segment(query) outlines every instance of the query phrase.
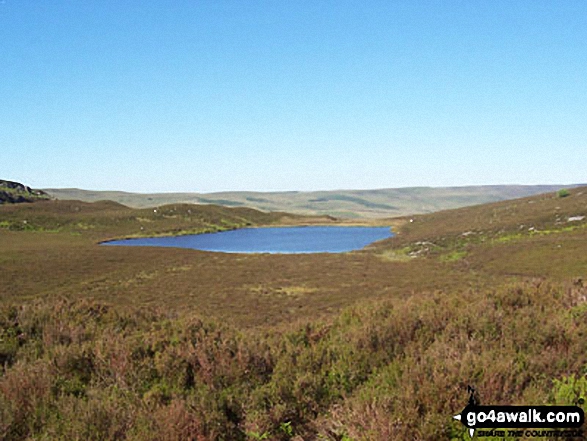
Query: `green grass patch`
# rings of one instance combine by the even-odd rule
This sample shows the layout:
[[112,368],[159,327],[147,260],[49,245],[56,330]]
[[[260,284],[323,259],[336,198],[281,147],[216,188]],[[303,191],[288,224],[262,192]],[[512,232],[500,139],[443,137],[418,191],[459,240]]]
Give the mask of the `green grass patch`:
[[439,259],[443,262],[452,262],[461,260],[467,256],[467,252],[463,250],[456,250],[446,254],[442,254]]
[[570,196],[570,192],[566,189],[562,189],[557,192],[557,196],[560,198],[562,198]]
[[510,234],[504,234],[498,237],[493,239],[493,242],[500,243],[506,243],[514,241],[518,241],[523,239],[529,237],[528,235],[520,233],[512,233]]
[[61,229],[57,227],[47,227],[30,223],[26,221],[0,221],[0,228],[12,231],[17,231],[40,232],[55,233],[60,231]]
[[397,250],[391,249],[385,250],[376,254],[379,258],[385,261],[394,262],[406,262],[412,260],[413,256],[409,256],[410,248],[406,247]]

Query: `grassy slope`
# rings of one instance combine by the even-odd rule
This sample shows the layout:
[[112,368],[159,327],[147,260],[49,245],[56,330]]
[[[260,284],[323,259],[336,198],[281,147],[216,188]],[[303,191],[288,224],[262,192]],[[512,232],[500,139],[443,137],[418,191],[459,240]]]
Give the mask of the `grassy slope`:
[[[52,201],[3,207],[0,212],[1,263],[6,284],[0,285],[0,296],[4,301],[45,296],[89,297],[119,304],[161,304],[161,293],[165,294],[165,306],[180,311],[194,307],[199,311],[246,326],[281,322],[306,316],[317,316],[331,312],[357,298],[357,291],[362,296],[378,296],[385,292],[409,293],[411,280],[425,267],[432,275],[437,271],[426,261],[388,276],[380,277],[388,271],[389,263],[371,254],[274,256],[217,254],[178,249],[109,247],[96,246],[97,242],[116,237],[173,233],[279,222],[302,222],[303,218],[258,212],[252,209],[181,205],[160,207],[155,214],[153,209],[133,210],[112,202],[87,203],[71,201]],[[435,282],[424,281],[419,285],[429,288],[440,284],[443,277],[439,274]],[[455,277],[445,277],[446,285],[453,285]]]
[[[398,236],[359,252],[337,255],[264,256],[222,255],[187,250],[99,247],[94,242],[106,237],[137,233],[137,217],[151,216],[108,203],[108,207],[68,202],[69,211],[54,202],[0,208],[0,221],[11,225],[0,230],[0,296],[6,304],[0,315],[0,355],[8,367],[0,377],[0,435],[10,439],[40,438],[135,439],[292,439],[294,435],[332,440],[467,439],[462,426],[450,418],[466,404],[466,384],[475,384],[486,404],[568,404],[587,394],[587,273],[587,220],[568,221],[587,214],[587,188],[578,188],[562,199],[553,194],[401,219]],[[170,210],[160,222],[150,217],[151,233],[196,226]],[[24,219],[36,228],[18,228]],[[276,218],[258,218],[254,222],[273,222]],[[24,299],[37,299],[19,307]]]
[[230,206],[246,206],[267,211],[281,211],[306,214],[332,215],[338,217],[358,218],[387,217],[419,213],[427,213],[442,210],[528,196],[556,190],[561,186],[473,186],[469,187],[429,188],[428,187],[370,190],[350,190],[311,192],[226,192],[206,194],[190,193],[173,193],[143,194],[119,192],[105,192],[74,189],[47,189],[48,194],[60,199],[77,199],[91,202],[108,199],[133,207],[142,208],[173,203],[191,203],[216,204]]
[[471,271],[487,273],[493,276],[518,275],[539,277],[550,276],[559,279],[583,276],[587,263],[584,245],[587,234],[586,224],[587,216],[587,187],[581,187],[571,191],[569,196],[561,198],[555,193],[436,213],[405,219],[399,235],[393,239],[381,242],[374,247],[389,254],[425,255],[442,260],[457,260],[461,266],[466,265]]
[[106,240],[113,237],[145,236],[193,233],[235,228],[258,224],[268,224],[289,216],[278,213],[266,213],[248,208],[231,209],[212,205],[198,206],[183,204],[166,205],[155,209],[133,209],[112,201],[102,201],[94,203],[88,203],[72,200],[59,200],[57,201],[43,201],[32,204],[9,205],[2,208],[0,221],[5,230],[16,231],[49,232],[73,235],[80,235],[89,240]]

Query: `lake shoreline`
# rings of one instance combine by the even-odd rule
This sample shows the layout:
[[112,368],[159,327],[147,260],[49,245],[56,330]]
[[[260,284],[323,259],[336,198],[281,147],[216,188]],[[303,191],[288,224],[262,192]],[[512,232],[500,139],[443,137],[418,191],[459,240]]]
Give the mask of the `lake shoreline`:
[[319,226],[334,226],[357,227],[388,227],[392,231],[393,235],[397,235],[400,226],[406,223],[408,219],[400,218],[378,218],[357,220],[339,219],[328,220],[326,219],[307,219],[299,220],[286,217],[275,223],[256,225],[246,225],[242,227],[228,227],[224,228],[220,227],[203,231],[189,230],[173,231],[157,233],[137,234],[128,235],[110,238],[98,241],[97,244],[100,245],[110,242],[131,239],[139,239],[155,237],[176,237],[194,235],[216,233],[237,230],[247,228],[277,228]]
[[192,249],[201,251],[246,254],[298,254],[323,253],[340,253],[360,250],[376,242],[393,236],[392,227],[388,225],[384,226],[314,225],[286,226],[250,226],[221,231],[209,231],[216,234],[193,234],[173,236],[159,236],[127,238],[101,242],[100,245],[113,246],[143,246],[181,248]]

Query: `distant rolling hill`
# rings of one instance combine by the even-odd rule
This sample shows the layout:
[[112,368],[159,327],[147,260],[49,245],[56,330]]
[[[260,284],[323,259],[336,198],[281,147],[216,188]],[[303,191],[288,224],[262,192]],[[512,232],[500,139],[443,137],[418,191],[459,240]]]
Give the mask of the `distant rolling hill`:
[[497,185],[491,186],[446,187],[442,188],[419,187],[388,189],[299,192],[235,192],[199,193],[155,193],[149,194],[114,191],[93,191],[77,189],[44,189],[47,194],[58,199],[73,199],[91,202],[102,200],[112,200],[131,207],[139,208],[152,207],[175,203],[214,204],[235,207],[249,207],[267,211],[278,211],[310,215],[328,215],[345,218],[397,217],[412,214],[419,214],[535,195],[578,186],[574,185]]

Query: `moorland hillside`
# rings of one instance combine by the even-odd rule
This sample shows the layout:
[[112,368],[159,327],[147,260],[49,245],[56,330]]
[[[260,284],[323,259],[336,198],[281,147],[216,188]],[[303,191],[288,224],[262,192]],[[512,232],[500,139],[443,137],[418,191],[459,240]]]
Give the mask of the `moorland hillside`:
[[368,219],[426,213],[523,197],[557,191],[563,187],[559,185],[497,185],[493,186],[476,186],[439,188],[421,187],[367,190],[346,190],[305,192],[299,191],[277,192],[239,192],[197,193],[159,193],[147,194],[112,191],[93,191],[77,189],[45,189],[52,196],[59,199],[73,199],[91,202],[102,200],[112,200],[134,208],[143,208],[176,203],[211,204],[233,207],[248,207],[266,211],[276,211],[310,215],[329,215],[342,218]]
[[269,440],[469,440],[464,426],[451,418],[467,404],[467,385],[475,386],[482,404],[582,404],[587,394],[587,188],[583,187],[498,203],[390,220],[397,235],[358,252],[330,255],[233,255],[189,250],[99,246],[100,240],[143,234],[168,234],[283,222],[284,215],[212,207],[205,215],[201,206],[181,205],[139,211],[111,202],[48,201],[0,206],[0,439]]

